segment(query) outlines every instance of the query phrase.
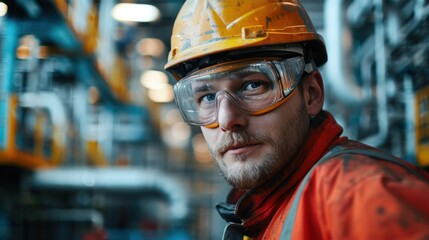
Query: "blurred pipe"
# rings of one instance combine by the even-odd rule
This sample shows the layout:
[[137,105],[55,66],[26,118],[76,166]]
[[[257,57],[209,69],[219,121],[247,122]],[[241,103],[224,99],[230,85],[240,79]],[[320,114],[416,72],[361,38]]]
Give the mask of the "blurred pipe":
[[429,5],[425,7],[425,4],[426,0],[417,0],[415,1],[414,10],[414,18],[418,20],[422,19],[423,18],[427,15],[427,13],[429,10]]
[[372,1],[374,0],[354,0],[349,6],[347,9],[347,16],[350,24],[354,26],[360,26],[364,21],[364,16],[368,14],[371,10],[372,6]]
[[403,81],[403,97],[405,105],[405,157],[407,161],[415,165],[417,164],[415,150],[416,143],[415,134],[415,97],[413,89],[413,83],[412,79],[409,75],[405,75]]
[[360,63],[360,70],[362,78],[363,83],[362,84],[362,93],[365,99],[370,99],[373,94],[371,83],[372,81],[372,67],[375,63],[375,56],[374,37],[372,36],[370,37],[368,37],[368,38],[360,49],[359,55],[361,55],[356,59],[359,59]]
[[389,125],[387,109],[386,81],[386,53],[384,36],[383,9],[383,0],[374,0],[375,28],[375,44],[376,80],[377,86],[376,90],[377,110],[377,117],[378,131],[377,133],[362,140],[363,142],[376,147],[379,147],[386,141],[388,134]]
[[41,15],[42,10],[41,6],[34,0],[16,0],[19,4],[26,12],[31,18],[36,18]]
[[21,107],[36,108],[40,108],[47,109],[51,117],[53,126],[52,131],[52,141],[53,145],[52,150],[51,163],[58,164],[63,162],[67,143],[68,118],[65,105],[64,104],[59,96],[53,92],[27,92],[19,94],[19,104]]
[[18,27],[18,23],[16,19],[5,18],[1,18],[3,23],[0,26],[2,28],[0,37],[2,42],[0,46],[1,56],[0,61],[2,74],[0,74],[0,98],[7,96],[12,92],[13,88],[14,79],[14,75],[16,67],[16,50],[19,42],[18,35],[19,30]]
[[[344,38],[344,31],[347,27],[343,18],[344,0],[327,0],[324,5],[325,23],[325,32],[327,48],[329,53],[329,60],[326,66],[326,73],[334,94],[342,102],[351,107],[356,107],[361,105],[368,100],[365,95],[362,87],[356,84],[351,71],[352,67],[347,65],[347,54],[350,52],[351,44],[345,45],[342,41]],[[386,90],[386,83],[385,79],[386,75],[386,56],[384,42],[384,33],[382,5],[382,0],[374,0],[375,13],[376,17],[375,30],[375,48],[376,74],[377,88],[376,92],[377,108],[377,122],[379,130],[377,133],[362,141],[375,146],[379,146],[387,139],[388,127]],[[360,13],[364,13],[366,8],[362,8]]]
[[343,103],[351,107],[355,107],[360,106],[365,99],[362,99],[362,88],[356,84],[356,83],[351,72],[351,66],[347,66],[347,54],[350,49],[350,43],[346,47],[343,41],[344,37],[344,28],[347,27],[344,23],[343,14],[343,0],[326,0],[324,3],[324,20],[326,43],[327,50],[329,54],[329,60],[325,66],[326,73],[329,84],[333,94]]
[[386,39],[392,47],[397,47],[398,45],[402,45],[402,41],[401,37],[402,33],[400,30],[400,17],[397,9],[396,9],[390,8],[392,9],[388,9],[388,13],[386,21]]
[[49,189],[53,190],[70,191],[80,190],[128,192],[144,192],[156,190],[165,195],[169,201],[171,210],[170,215],[173,220],[179,220],[186,217],[188,210],[188,198],[184,187],[175,179],[162,172],[155,170],[132,168],[92,168],[78,167],[72,168],[70,167],[64,168],[47,169],[43,169],[35,171],[32,177],[32,188],[45,190]]
[[19,104],[21,107],[36,108],[46,108],[49,112],[52,119],[53,124],[59,127],[64,130],[67,129],[67,114],[65,110],[65,106],[64,106],[62,101],[58,95],[53,92],[36,92],[38,93],[31,92],[27,92],[19,95]]
[[45,209],[41,210],[34,210],[27,212],[20,212],[25,214],[21,217],[27,220],[32,220],[37,221],[44,220],[42,221],[69,222],[84,222],[88,221],[92,223],[96,227],[102,227],[104,222],[103,217],[101,213],[95,210],[89,209]]
[[12,94],[14,83],[16,64],[16,51],[18,42],[18,25],[17,20],[4,17],[0,17],[0,26],[3,30],[0,30],[0,110],[3,112],[0,116],[0,120],[2,123],[0,126],[0,148],[10,150],[15,148],[15,130],[13,127],[16,122],[16,117],[10,116],[5,116],[5,114],[15,111],[15,109],[10,109],[13,105],[15,99]]

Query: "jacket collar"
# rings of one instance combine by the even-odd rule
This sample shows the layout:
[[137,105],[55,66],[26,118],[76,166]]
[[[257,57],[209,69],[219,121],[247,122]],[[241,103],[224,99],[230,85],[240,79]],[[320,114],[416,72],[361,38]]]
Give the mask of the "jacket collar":
[[[227,197],[226,203],[220,203],[216,206],[219,213],[227,222],[232,222],[242,224],[246,230],[246,235],[253,236],[258,235],[267,227],[273,216],[283,202],[291,197],[296,187],[305,175],[316,162],[330,149],[339,142],[343,140],[340,136],[343,130],[336,122],[332,115],[326,111],[322,111],[316,118],[312,119],[309,134],[307,139],[294,159],[294,164],[288,164],[273,177],[265,183],[258,187],[247,191],[240,191],[236,189],[232,189]],[[318,140],[323,139],[323,141]]]

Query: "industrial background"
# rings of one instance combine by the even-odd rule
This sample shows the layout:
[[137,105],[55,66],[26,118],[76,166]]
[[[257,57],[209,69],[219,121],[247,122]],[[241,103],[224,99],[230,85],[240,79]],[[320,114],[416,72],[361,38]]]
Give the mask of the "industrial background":
[[[167,57],[174,19],[184,0],[143,0],[127,1],[105,0],[0,0],[0,239],[170,239],[220,239],[223,229],[223,222],[214,210],[214,205],[223,198],[228,189],[212,163],[205,143],[198,129],[187,126],[182,120],[173,101],[172,90],[173,78],[162,70]],[[345,128],[346,135],[381,148],[422,167],[429,168],[429,4],[427,0],[301,0],[319,32],[324,35],[330,61],[320,69],[324,77],[327,98],[325,108],[331,111]],[[128,9],[124,2],[137,4]]]

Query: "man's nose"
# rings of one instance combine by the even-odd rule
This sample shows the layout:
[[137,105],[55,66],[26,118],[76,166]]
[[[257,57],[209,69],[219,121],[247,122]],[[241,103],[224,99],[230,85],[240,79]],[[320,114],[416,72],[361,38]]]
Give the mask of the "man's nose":
[[222,95],[218,97],[218,119],[219,127],[224,131],[232,131],[237,128],[245,126],[247,123],[246,115],[236,104],[233,100],[229,97],[225,95]]

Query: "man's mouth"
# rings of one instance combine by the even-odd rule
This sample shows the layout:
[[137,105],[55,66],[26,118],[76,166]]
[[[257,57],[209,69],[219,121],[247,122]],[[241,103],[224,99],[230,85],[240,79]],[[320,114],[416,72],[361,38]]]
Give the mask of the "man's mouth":
[[255,149],[259,147],[260,144],[258,143],[239,143],[241,144],[236,144],[227,146],[220,149],[220,151],[219,151],[221,155],[229,154],[236,155],[248,153],[255,150]]

